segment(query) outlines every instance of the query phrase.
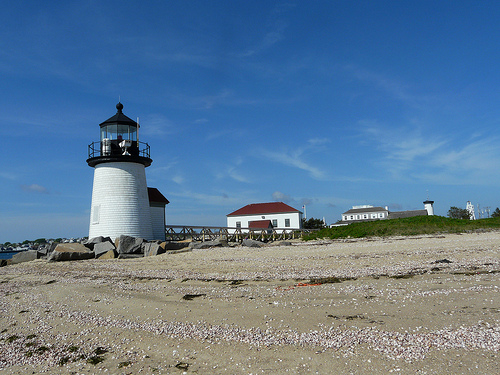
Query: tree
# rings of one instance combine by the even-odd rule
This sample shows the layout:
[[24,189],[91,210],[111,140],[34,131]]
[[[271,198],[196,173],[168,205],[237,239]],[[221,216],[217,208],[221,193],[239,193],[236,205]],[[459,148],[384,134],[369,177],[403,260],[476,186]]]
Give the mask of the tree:
[[307,220],[303,219],[302,220],[302,227],[305,229],[320,229],[325,227],[323,221],[324,220],[319,219],[311,218]]
[[500,217],[500,209],[497,207],[491,215],[491,217]]
[[468,211],[465,209],[453,206],[449,209],[448,213],[448,217],[455,219],[470,219],[470,217]]

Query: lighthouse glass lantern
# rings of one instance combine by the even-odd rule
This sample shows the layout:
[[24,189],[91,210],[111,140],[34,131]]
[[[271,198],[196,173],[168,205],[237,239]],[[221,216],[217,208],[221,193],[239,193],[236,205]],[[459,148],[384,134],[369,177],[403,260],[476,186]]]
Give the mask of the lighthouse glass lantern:
[[152,162],[149,145],[138,140],[138,124],[122,113],[123,106],[120,102],[116,106],[117,113],[113,116],[100,124],[100,140],[89,145],[89,157],[87,161],[88,165],[94,168],[94,175],[89,233],[89,238],[101,236],[114,238],[124,235],[144,238],[149,240],[153,238],[151,218],[145,170]]

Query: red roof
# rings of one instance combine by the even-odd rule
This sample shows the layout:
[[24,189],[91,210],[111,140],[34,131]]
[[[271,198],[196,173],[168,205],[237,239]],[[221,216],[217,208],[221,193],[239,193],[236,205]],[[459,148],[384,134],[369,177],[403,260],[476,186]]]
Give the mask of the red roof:
[[169,204],[169,202],[157,188],[154,188],[148,187],[148,192],[149,202],[151,202]]
[[248,224],[249,228],[262,229],[272,228],[272,225],[270,220],[259,220],[255,221],[250,221]]
[[265,214],[281,213],[300,212],[294,208],[282,202],[272,202],[268,203],[264,203],[250,204],[239,209],[227,215],[228,216],[256,215]]

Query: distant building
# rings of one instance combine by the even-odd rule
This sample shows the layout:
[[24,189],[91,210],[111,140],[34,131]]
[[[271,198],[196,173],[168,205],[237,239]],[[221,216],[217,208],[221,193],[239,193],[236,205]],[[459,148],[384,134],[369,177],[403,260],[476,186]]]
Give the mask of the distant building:
[[393,212],[389,211],[388,207],[376,207],[369,205],[353,206],[353,208],[347,211],[342,214],[342,222],[346,223],[390,219],[404,218],[418,216],[434,215],[433,205],[434,201],[427,200],[423,202],[424,204],[424,209],[420,210],[396,211]]
[[227,215],[227,227],[233,228],[268,229],[302,229],[302,212],[282,202],[271,202],[267,203],[249,204]]

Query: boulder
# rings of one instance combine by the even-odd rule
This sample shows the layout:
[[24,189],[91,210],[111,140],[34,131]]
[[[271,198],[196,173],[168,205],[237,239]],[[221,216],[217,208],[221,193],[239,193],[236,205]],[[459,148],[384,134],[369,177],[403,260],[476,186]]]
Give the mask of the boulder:
[[0,267],[2,267],[10,265],[12,262],[12,260],[10,259],[1,259],[0,262]]
[[101,255],[99,257],[100,260],[113,259],[117,258],[118,255],[115,249],[112,249],[105,253],[104,253]]
[[242,242],[242,246],[251,247],[262,247],[264,244],[262,242],[250,239],[244,239]]
[[165,249],[162,245],[161,243],[153,242],[149,242],[147,243],[143,243],[142,246],[144,256],[154,256],[165,253]]
[[91,251],[82,244],[78,243],[62,243],[64,244],[58,244],[47,260],[52,261],[62,261],[81,260],[90,259],[95,257],[94,251]]
[[189,244],[189,248],[194,249],[204,249],[216,247],[224,247],[228,246],[228,245],[227,241],[218,239],[213,241],[196,242],[192,242]]
[[93,249],[93,250],[95,254],[95,258],[99,258],[104,254],[109,252],[110,251],[115,251],[115,247],[113,243],[110,241],[106,241],[104,242],[99,242],[94,244]]
[[189,247],[190,246],[190,242],[178,242],[172,241],[170,242],[163,242],[162,244],[165,250],[178,250]]
[[14,254],[11,260],[11,263],[14,264],[31,261],[40,258],[38,251],[34,250],[29,250],[27,251],[22,251],[16,254]]
[[85,240],[82,244],[91,250],[94,250],[94,246],[97,244],[105,242],[112,242],[111,238],[109,237],[98,236],[90,239]]
[[147,241],[143,240],[145,239],[133,237],[125,235],[121,235],[118,240],[117,250],[118,254],[142,254],[142,244]]

